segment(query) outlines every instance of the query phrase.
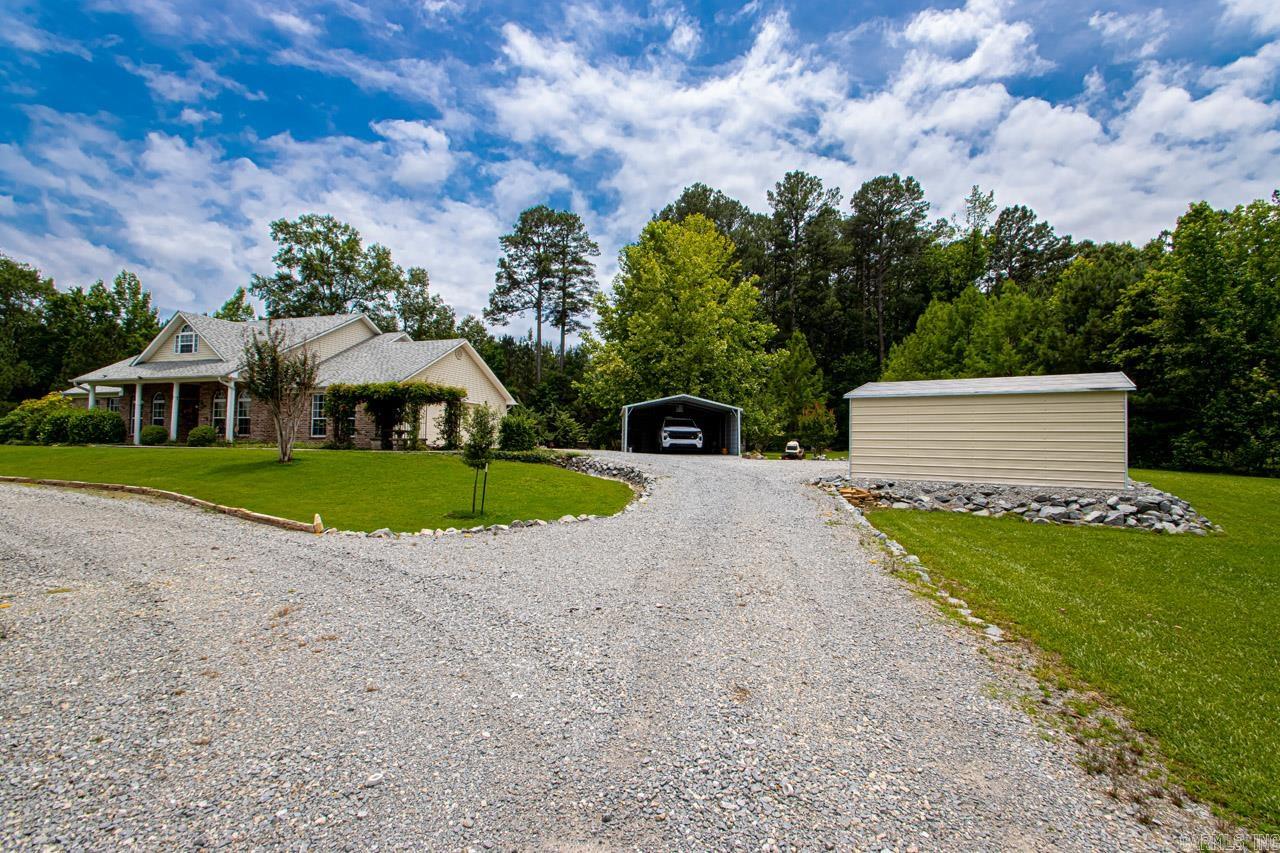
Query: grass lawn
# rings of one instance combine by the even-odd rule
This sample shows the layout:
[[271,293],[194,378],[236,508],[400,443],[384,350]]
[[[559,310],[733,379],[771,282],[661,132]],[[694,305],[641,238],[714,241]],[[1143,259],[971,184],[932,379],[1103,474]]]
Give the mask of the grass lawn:
[[1194,795],[1224,807],[1260,832],[1280,832],[1280,480],[1136,470],[1134,476],[1181,496],[1226,531],[1209,537],[1157,535],[1134,530],[1031,525],[1014,518],[990,519],[957,514],[885,510],[873,512],[873,523],[920,557],[933,576],[960,591],[977,612],[1010,625],[1062,659],[1081,678],[1125,708],[1136,726],[1158,739],[1176,774]]
[[351,451],[297,450],[293,464],[280,466],[274,449],[157,447],[153,448],[0,446],[0,474],[149,486],[178,492],[222,504],[309,522],[319,512],[328,526],[367,531],[385,527],[401,531],[507,523],[515,519],[555,519],[566,514],[612,514],[623,508],[632,496],[626,484],[588,476],[549,465],[498,461],[491,465],[485,515],[470,516],[473,472],[453,455]]

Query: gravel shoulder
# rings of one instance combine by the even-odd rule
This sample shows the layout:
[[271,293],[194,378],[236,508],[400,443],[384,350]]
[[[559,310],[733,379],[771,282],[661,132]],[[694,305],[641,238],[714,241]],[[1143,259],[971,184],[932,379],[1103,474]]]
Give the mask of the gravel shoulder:
[[945,620],[876,565],[830,497],[803,482],[842,464],[644,457],[658,480],[646,504],[615,518],[467,538],[387,540],[291,534],[156,501],[0,485],[0,596],[13,606],[0,611],[1,723],[0,846],[276,846],[429,848],[848,849],[1164,849],[1193,846],[1191,818],[1145,827],[1076,765],[1072,746],[1049,739],[1006,695],[1019,685],[981,654],[982,640]]

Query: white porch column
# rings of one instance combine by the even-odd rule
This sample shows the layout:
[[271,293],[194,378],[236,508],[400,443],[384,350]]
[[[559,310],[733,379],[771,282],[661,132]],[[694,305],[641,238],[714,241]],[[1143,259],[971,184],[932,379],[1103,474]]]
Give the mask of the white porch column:
[[236,386],[234,380],[227,387],[226,401],[225,436],[227,443],[233,443],[235,439],[236,409]]
[[180,383],[174,382],[172,386],[171,408],[169,428],[169,435],[170,441],[177,441],[178,421],[179,395]]
[[140,446],[141,416],[142,418],[142,401],[143,383],[138,381],[135,385],[132,428],[133,430],[133,443]]
[[88,409],[93,410],[96,406],[96,385],[92,384],[88,384]]

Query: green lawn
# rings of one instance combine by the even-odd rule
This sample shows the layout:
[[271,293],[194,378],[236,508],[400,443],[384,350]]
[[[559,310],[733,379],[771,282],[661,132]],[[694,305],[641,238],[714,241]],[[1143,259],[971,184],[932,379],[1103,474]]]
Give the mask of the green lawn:
[[1226,530],[1210,537],[1166,536],[1131,530],[1031,525],[1014,518],[990,519],[957,514],[885,510],[873,512],[873,523],[920,557],[936,579],[960,590],[977,612],[1010,625],[1060,657],[1081,678],[1125,708],[1136,726],[1157,738],[1177,774],[1193,794],[1228,809],[1262,832],[1280,832],[1280,480],[1137,470],[1133,475],[1181,496]]
[[350,451],[298,450],[291,465],[279,465],[275,449],[160,447],[156,448],[0,446],[0,474],[149,486],[175,491],[218,503],[309,522],[319,512],[328,526],[367,531],[385,527],[401,531],[506,523],[516,519],[555,519],[565,514],[612,514],[622,509],[631,498],[630,488],[621,483],[583,475],[550,465],[503,462],[492,463],[485,516],[474,518],[470,516],[473,474],[455,455]]

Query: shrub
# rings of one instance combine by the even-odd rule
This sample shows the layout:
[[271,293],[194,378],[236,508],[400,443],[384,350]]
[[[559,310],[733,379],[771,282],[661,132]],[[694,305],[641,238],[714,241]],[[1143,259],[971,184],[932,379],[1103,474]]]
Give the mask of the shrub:
[[460,401],[447,401],[443,412],[436,418],[435,425],[443,443],[444,449],[455,450],[461,446],[462,441],[464,410]]
[[205,447],[212,446],[218,439],[217,433],[212,426],[206,425],[202,425],[191,429],[187,438],[187,445],[191,447]]
[[125,424],[121,415],[106,409],[97,408],[90,410],[77,410],[72,414],[68,427],[68,442],[78,444],[109,444],[123,442],[125,433]]
[[65,409],[56,409],[47,413],[40,422],[38,429],[37,438],[40,443],[45,445],[56,444],[63,444],[69,442],[69,426],[74,413],[69,407]]
[[162,426],[153,424],[142,427],[139,436],[140,445],[155,446],[166,444],[169,437],[168,430]]
[[52,392],[43,397],[24,401],[0,420],[0,441],[34,442],[40,440],[40,429],[45,418],[52,412],[73,409],[72,404],[58,392]]
[[554,447],[567,448],[575,447],[585,440],[585,433],[582,427],[574,417],[566,411],[560,409],[552,416],[549,428],[550,442]]
[[501,422],[499,432],[499,448],[505,451],[532,451],[539,443],[541,436],[541,423],[534,413],[522,407],[517,407],[508,412]]
[[494,451],[492,459],[496,460],[543,464],[557,464],[565,459],[571,458],[580,454],[567,453],[545,448],[537,448],[530,450],[513,451],[509,450],[500,450]]

